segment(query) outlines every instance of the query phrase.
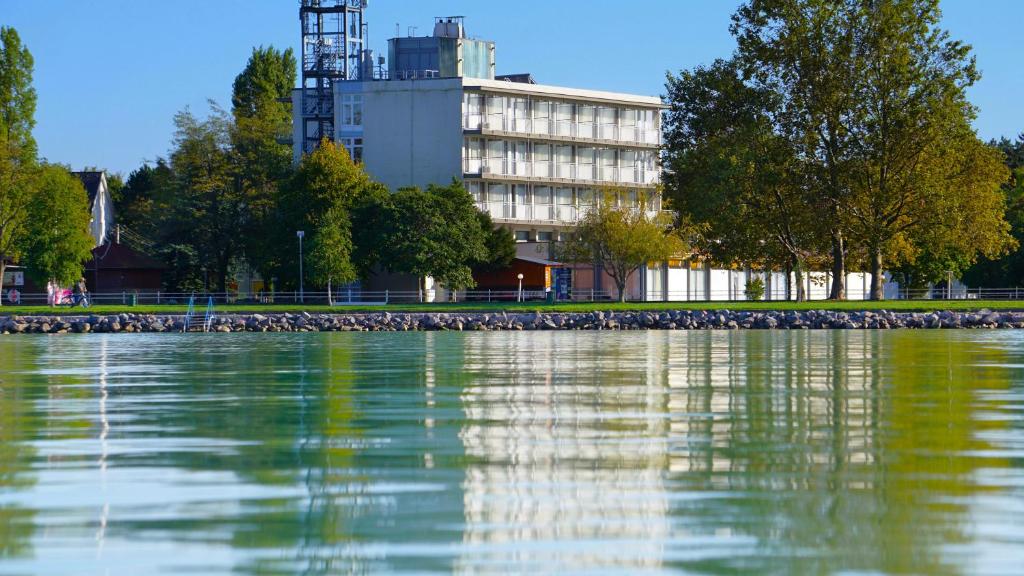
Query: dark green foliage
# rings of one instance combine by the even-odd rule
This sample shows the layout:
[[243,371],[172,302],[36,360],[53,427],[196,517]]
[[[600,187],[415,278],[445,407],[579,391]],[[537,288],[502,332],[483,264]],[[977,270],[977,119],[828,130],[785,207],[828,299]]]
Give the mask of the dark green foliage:
[[485,246],[487,255],[484,260],[473,265],[473,273],[498,271],[508,268],[516,256],[516,245],[514,237],[510,230],[502,227],[496,227],[490,215],[486,212],[478,211],[477,216],[480,227],[486,233]]
[[421,279],[430,276],[447,288],[460,289],[474,287],[471,266],[488,260],[489,254],[485,241],[492,230],[484,230],[472,198],[459,181],[455,180],[448,186],[430,186],[426,191],[416,188],[402,189],[390,196],[378,196],[358,205],[354,210],[360,258],[365,258],[359,267],[366,271],[378,265],[387,271],[409,274]]

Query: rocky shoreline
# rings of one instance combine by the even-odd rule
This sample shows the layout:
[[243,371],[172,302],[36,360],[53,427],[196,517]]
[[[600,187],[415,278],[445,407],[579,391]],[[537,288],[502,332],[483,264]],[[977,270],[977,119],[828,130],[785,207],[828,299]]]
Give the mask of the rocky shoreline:
[[[950,329],[954,328],[997,329],[1024,328],[1024,312],[1007,312],[984,310],[969,312],[938,311],[929,313],[880,311],[768,311],[679,310],[669,311],[552,313],[540,312],[531,313],[481,312],[457,313],[352,313],[312,314],[305,313],[231,314],[216,317],[209,331],[223,333],[244,332],[457,331],[581,330],[627,330],[838,329]],[[0,334],[123,333],[148,333],[181,332],[184,326],[183,315],[122,314],[116,315],[0,316]],[[192,331],[201,330],[202,318],[195,318]]]

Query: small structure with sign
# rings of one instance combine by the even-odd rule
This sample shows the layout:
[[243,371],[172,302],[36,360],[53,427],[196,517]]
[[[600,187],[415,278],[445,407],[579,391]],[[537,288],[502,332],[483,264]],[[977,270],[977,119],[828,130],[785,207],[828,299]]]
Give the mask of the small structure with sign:
[[475,278],[477,285],[476,290],[485,291],[517,293],[520,281],[519,275],[522,275],[522,290],[526,293],[531,294],[544,293],[553,288],[554,277],[563,266],[561,263],[545,259],[526,256],[516,256],[508,268],[498,271],[475,274]]

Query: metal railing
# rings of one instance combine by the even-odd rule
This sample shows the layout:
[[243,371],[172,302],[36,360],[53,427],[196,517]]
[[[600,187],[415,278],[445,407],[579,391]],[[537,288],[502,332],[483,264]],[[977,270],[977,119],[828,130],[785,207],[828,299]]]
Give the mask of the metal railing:
[[463,162],[463,170],[465,174],[496,175],[502,176],[536,178],[553,178],[567,180],[580,180],[611,183],[631,183],[649,185],[659,183],[660,173],[655,170],[650,170],[628,166],[619,166],[547,162],[514,161],[492,158],[466,158]]
[[501,132],[599,140],[628,144],[641,144],[656,145],[660,143],[660,131],[635,125],[603,124],[545,117],[537,118],[524,118],[508,115],[502,112],[474,112],[463,115],[463,128],[467,130],[487,130]]
[[[382,290],[376,291],[342,288],[333,291],[330,295],[325,291],[305,291],[303,295],[296,291],[263,292],[251,294],[235,292],[196,292],[194,303],[206,300],[208,311],[215,305],[250,304],[297,304],[326,305],[330,299],[335,305],[380,305],[410,303],[475,302],[516,302],[521,295],[517,289],[482,289],[451,291],[442,289],[430,290]],[[982,300],[1024,301],[1024,287],[1008,288],[979,288],[947,290],[940,287],[929,290],[906,290],[886,294],[887,298],[898,300],[931,300],[935,301]],[[89,293],[88,299],[91,306],[104,305],[130,306],[135,305],[187,305],[194,293],[153,291],[127,292]],[[667,293],[661,289],[648,289],[644,300],[652,302],[719,302],[723,303],[749,301],[742,286],[729,289],[706,290],[702,287],[691,287],[685,290],[674,290]],[[599,290],[587,288],[572,290],[564,300],[576,302],[597,302],[614,300],[618,297],[614,289]],[[46,293],[22,293],[18,302],[10,302],[5,293],[0,310],[1,316],[5,307],[13,305],[46,306],[48,299]],[[521,294],[524,301],[544,301],[548,296],[544,290],[524,289]],[[762,297],[762,301],[787,301],[784,289],[774,288]],[[807,299],[813,301],[826,301],[828,290],[815,288],[809,292]],[[61,305],[53,307],[54,311],[72,311],[89,312],[86,307]],[[850,291],[849,300],[863,300],[869,295],[859,289]],[[629,301],[640,301],[643,293],[634,289],[627,294]],[[795,298],[795,288],[791,293]]]

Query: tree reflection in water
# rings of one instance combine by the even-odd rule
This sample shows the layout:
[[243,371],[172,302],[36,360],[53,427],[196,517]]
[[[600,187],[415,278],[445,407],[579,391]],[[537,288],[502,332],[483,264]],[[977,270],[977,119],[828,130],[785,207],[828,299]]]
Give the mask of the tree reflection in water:
[[1018,517],[1024,506],[1019,448],[1024,442],[1021,337],[1013,332],[825,332],[308,334],[21,337],[0,339],[0,559],[0,571],[57,574],[135,570],[321,574],[376,571],[696,571],[714,573],[808,573],[846,571],[946,574],[1007,570],[1024,563]]

